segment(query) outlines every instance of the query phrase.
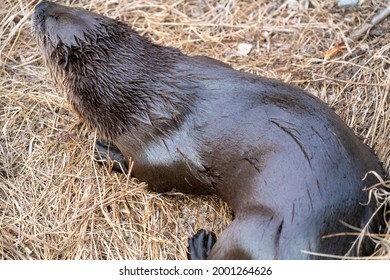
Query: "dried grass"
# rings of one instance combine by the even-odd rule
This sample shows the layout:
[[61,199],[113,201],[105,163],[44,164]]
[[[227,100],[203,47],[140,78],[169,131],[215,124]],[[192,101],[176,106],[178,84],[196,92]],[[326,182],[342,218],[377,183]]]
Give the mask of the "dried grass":
[[[230,223],[231,215],[226,204],[216,197],[196,197],[179,194],[163,195],[147,192],[144,184],[125,176],[107,172],[93,161],[93,144],[95,136],[79,123],[70,111],[61,94],[54,91],[30,33],[29,17],[37,1],[21,0],[5,0],[0,3],[0,220],[0,259],[185,259],[188,233],[192,227],[212,229],[218,234]],[[128,22],[137,30],[157,43],[181,48],[185,53],[206,55],[225,61],[237,69],[280,79],[305,88],[325,101],[373,148],[388,171],[390,164],[390,43],[390,19],[386,20],[372,29],[370,35],[347,47],[341,54],[329,61],[324,61],[323,53],[343,40],[349,33],[386,6],[387,0],[367,0],[359,7],[346,10],[337,8],[334,1],[301,0],[298,9],[289,9],[285,1],[250,1],[158,0],[111,1],[94,0],[90,1],[57,1],[66,4],[83,7]],[[390,258],[390,236],[378,240],[381,245],[376,257]],[[236,55],[237,44],[246,42],[254,45],[248,56]],[[382,196],[388,200],[388,193]]]

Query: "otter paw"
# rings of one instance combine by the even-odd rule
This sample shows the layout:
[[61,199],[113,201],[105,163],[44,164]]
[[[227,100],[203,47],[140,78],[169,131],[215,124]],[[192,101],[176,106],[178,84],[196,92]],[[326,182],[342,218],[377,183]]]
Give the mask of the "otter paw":
[[108,166],[114,171],[127,174],[128,172],[128,167],[127,169],[125,158],[120,151],[115,145],[111,144],[108,143],[103,140],[96,140],[95,147],[96,147],[95,154],[95,158],[99,164],[106,166]]
[[215,233],[211,232],[207,232],[203,229],[201,229],[191,238],[189,238],[188,243],[189,241],[188,251],[187,255],[189,260],[206,260],[212,248],[216,241],[216,237]]

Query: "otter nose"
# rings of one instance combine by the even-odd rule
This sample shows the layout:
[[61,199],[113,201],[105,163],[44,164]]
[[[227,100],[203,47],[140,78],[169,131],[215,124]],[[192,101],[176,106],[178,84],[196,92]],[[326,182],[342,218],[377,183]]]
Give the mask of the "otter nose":
[[40,14],[45,14],[47,12],[47,8],[49,7],[51,3],[47,1],[44,1],[42,2],[37,5],[36,5],[35,9],[35,13]]

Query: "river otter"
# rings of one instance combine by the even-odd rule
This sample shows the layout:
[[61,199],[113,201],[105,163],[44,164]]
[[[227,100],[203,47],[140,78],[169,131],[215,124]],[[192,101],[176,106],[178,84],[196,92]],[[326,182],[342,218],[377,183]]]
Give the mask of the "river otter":
[[[134,160],[133,175],[146,182],[152,191],[165,192],[174,189],[181,192],[196,194],[219,194],[233,209],[235,218],[216,243],[214,235],[201,230],[190,241],[189,253],[191,259],[304,259],[317,258],[305,251],[336,255],[366,255],[372,252],[373,244],[365,237],[361,246],[351,246],[356,237],[345,235],[322,239],[324,235],[349,231],[340,221],[363,229],[376,206],[372,199],[367,207],[368,194],[361,189],[374,182],[374,176],[362,177],[371,170],[381,173],[381,168],[376,157],[326,104],[299,88],[274,80],[235,70],[226,64],[208,57],[188,56],[176,49],[154,44],[123,23],[83,9],[67,7],[49,2],[42,2],[36,6],[33,18],[33,30],[45,61],[56,84],[64,93],[75,113],[109,143],[115,145],[123,156]],[[371,230],[378,230],[380,217],[370,223]]]

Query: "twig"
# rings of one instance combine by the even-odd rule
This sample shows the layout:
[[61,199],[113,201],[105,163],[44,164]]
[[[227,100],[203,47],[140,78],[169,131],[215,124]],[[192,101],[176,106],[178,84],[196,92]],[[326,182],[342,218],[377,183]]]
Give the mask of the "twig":
[[[374,16],[371,20],[366,23],[360,28],[352,32],[351,34],[347,40],[351,42],[355,41],[377,24],[388,16],[390,15],[390,2],[389,2],[387,7],[378,14]],[[324,56],[326,60],[330,59],[338,53],[345,44],[345,42],[341,42],[336,46],[327,51]]]

